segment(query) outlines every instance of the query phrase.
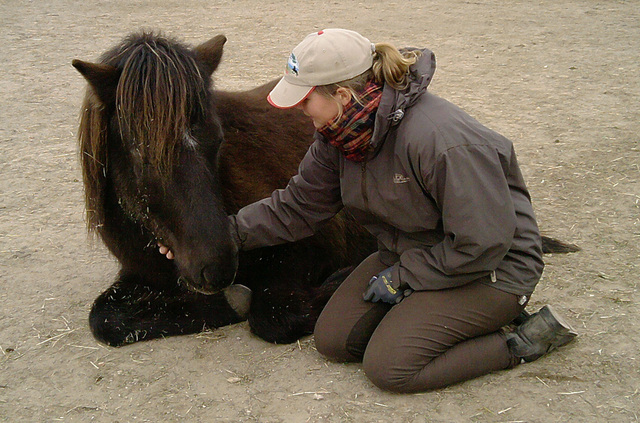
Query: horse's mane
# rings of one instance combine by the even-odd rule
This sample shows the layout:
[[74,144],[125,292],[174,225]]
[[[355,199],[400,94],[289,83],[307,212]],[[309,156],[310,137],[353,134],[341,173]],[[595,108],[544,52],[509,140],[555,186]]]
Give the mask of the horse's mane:
[[176,146],[188,136],[191,125],[204,117],[207,109],[209,83],[208,78],[204,78],[192,52],[179,42],[150,33],[130,35],[120,45],[102,55],[100,63],[115,67],[120,74],[115,92],[115,104],[103,104],[91,88],[87,89],[81,114],[79,138],[85,193],[87,224],[90,231],[95,231],[105,222],[105,195],[106,181],[109,171],[108,143],[109,139],[108,126],[112,113],[116,114],[123,148],[135,149],[144,166],[152,166],[161,176],[166,176],[172,168],[177,153]]

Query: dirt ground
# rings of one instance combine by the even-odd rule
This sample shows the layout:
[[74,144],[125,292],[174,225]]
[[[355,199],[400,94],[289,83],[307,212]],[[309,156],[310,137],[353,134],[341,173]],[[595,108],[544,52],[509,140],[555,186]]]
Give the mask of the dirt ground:
[[[520,2],[512,0],[367,1],[317,1],[185,0],[127,1],[17,0],[0,2],[1,63],[0,92],[0,420],[10,422],[502,422],[636,422],[640,413],[638,270],[640,263],[640,115],[638,105],[640,94],[640,8],[637,1],[589,0]],[[578,328],[581,336],[572,344],[537,361],[434,392],[414,395],[388,394],[371,385],[358,364],[344,365],[325,361],[315,349],[312,336],[291,345],[271,345],[251,335],[245,323],[198,335],[151,341],[114,350],[95,342],[86,321],[92,300],[111,284],[118,267],[99,242],[89,240],[85,230],[76,134],[84,81],[70,65],[73,58],[92,60],[131,31],[157,29],[194,45],[222,32],[229,38],[222,66],[214,77],[218,88],[244,89],[281,75],[290,49],[308,33],[326,27],[353,28],[375,41],[432,48],[439,62],[431,90],[464,108],[483,123],[511,138],[515,143],[543,233],[580,245],[582,252],[547,257],[547,267],[529,309],[551,302]]]

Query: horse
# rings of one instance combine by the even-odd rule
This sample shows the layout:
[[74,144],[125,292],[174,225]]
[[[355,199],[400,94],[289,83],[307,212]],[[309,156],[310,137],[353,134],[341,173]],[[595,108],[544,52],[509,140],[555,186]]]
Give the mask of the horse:
[[[82,107],[78,136],[84,188],[88,232],[98,235],[121,267],[114,283],[94,301],[89,316],[90,329],[97,340],[111,346],[120,346],[143,340],[194,333],[248,320],[251,331],[268,342],[290,343],[311,332],[323,306],[350,270],[378,248],[376,241],[343,210],[308,239],[283,245],[241,252],[228,216],[236,213],[241,207],[266,197],[289,182],[313,139],[314,125],[297,109],[282,110],[270,106],[265,99],[278,80],[248,90],[231,92],[214,89],[211,79],[221,60],[226,37],[222,34],[192,48],[179,41],[153,32],[133,33],[102,55],[97,63],[75,60],[71,63],[88,82]],[[559,252],[567,246],[545,237],[546,252]],[[159,242],[171,248],[176,260],[168,260],[156,249]]]
[[[188,334],[248,320],[252,332],[271,343],[290,343],[311,332],[318,314],[345,274],[375,249],[375,241],[345,213],[340,213],[307,240],[240,253],[228,217],[243,206],[264,198],[287,184],[313,139],[313,124],[298,110],[279,110],[269,105],[265,98],[277,80],[244,92],[226,92],[212,89],[211,76],[220,63],[226,39],[222,34],[192,49],[174,39],[151,33],[133,34],[102,55],[98,63],[75,60],[71,63],[88,81],[78,132],[85,196],[86,219],[89,232],[97,234],[121,265],[116,281],[94,301],[89,317],[90,327],[96,339],[113,347],[160,337]],[[168,260],[156,250],[158,241],[171,248],[176,260]]]

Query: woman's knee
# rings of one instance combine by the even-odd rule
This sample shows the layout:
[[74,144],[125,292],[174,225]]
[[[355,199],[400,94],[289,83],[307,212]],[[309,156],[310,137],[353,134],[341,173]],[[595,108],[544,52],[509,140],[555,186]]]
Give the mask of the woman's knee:
[[318,352],[327,358],[334,361],[353,361],[347,352],[346,343],[348,332],[347,328],[341,325],[339,321],[336,321],[333,313],[328,313],[325,309],[317,321],[314,330],[314,335],[315,345]]
[[334,355],[334,351],[338,348],[337,343],[335,339],[324,326],[322,321],[318,320],[315,327],[314,334],[315,346],[318,352],[324,356],[330,358]]
[[397,393],[407,393],[415,391],[415,381],[419,370],[415,370],[409,361],[393,353],[388,345],[378,348],[370,344],[364,355],[363,362],[363,370],[368,379],[377,387],[384,390]]
[[411,388],[414,375],[406,371],[400,371],[394,365],[393,361],[388,362],[374,361],[367,358],[367,353],[363,361],[363,369],[366,376],[374,385],[383,390],[398,393],[405,393],[412,392]]

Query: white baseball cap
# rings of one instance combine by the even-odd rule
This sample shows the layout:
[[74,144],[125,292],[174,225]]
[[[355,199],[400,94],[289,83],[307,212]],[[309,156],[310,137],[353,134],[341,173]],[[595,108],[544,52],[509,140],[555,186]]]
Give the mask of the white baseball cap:
[[344,29],[326,29],[308,35],[303,41],[294,48],[288,60],[285,75],[273,89],[267,97],[268,102],[277,108],[292,108],[301,103],[313,90],[316,86],[332,84],[347,80],[363,73],[372,67],[375,46],[366,38],[356,32]]

